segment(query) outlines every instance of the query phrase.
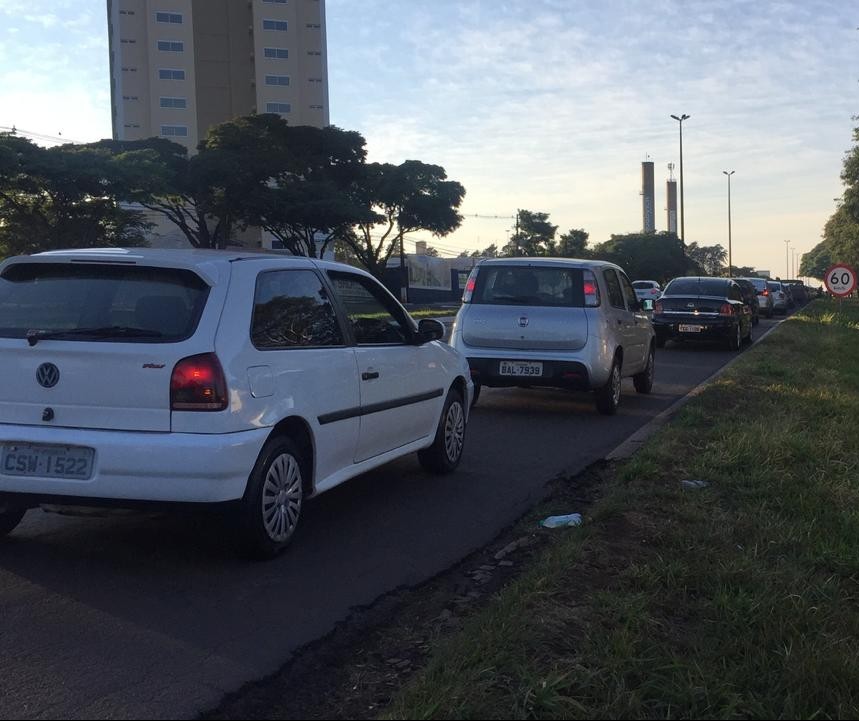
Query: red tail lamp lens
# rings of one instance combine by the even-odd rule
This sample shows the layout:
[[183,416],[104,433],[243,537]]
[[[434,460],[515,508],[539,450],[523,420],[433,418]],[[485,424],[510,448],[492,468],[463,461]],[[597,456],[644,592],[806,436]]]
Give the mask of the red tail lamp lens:
[[734,315],[734,306],[728,303],[726,303],[721,306],[720,311],[720,315],[726,316],[730,316]]
[[220,411],[227,408],[226,380],[221,366],[215,354],[208,353],[193,356],[180,360],[173,369],[170,386],[171,410],[194,411]]
[[653,311],[655,315],[663,314],[664,310],[664,306],[662,302],[660,301],[656,301],[654,305],[654,309]]

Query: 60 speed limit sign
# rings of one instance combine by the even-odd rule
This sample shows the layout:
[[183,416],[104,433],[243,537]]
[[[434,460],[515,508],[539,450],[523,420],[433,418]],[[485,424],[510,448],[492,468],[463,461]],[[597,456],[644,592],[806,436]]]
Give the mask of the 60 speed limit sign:
[[834,295],[842,297],[847,296],[855,290],[857,285],[857,274],[850,266],[839,264],[832,267],[826,272],[825,279],[825,283],[828,291]]

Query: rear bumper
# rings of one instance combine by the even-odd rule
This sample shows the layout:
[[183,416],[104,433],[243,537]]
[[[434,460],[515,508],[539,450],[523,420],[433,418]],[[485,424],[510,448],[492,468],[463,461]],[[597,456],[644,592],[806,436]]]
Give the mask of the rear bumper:
[[0,468],[0,494],[139,502],[218,503],[242,498],[248,477],[270,432],[266,428],[226,434],[147,433],[49,428],[0,424],[0,444],[10,442],[89,447],[95,450],[92,477],[87,480],[80,480],[8,475]]
[[557,387],[584,390],[590,389],[590,373],[583,363],[574,361],[546,360],[535,361],[542,363],[542,376],[508,376],[499,374],[501,361],[521,361],[536,362],[532,359],[517,358],[515,354],[491,358],[483,357],[468,357],[473,383],[493,387]]
[[[657,337],[661,340],[678,339],[699,340],[703,341],[712,340],[723,340],[732,336],[736,329],[737,322],[728,318],[696,318],[692,317],[680,319],[675,318],[667,319],[655,316],[652,320]],[[701,331],[680,330],[680,326],[699,327]]]

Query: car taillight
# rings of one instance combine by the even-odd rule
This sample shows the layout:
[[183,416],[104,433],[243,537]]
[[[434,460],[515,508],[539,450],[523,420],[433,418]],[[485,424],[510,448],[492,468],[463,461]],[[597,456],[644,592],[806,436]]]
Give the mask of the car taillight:
[[650,291],[652,295],[658,295],[662,292],[658,289],[654,288]]
[[765,297],[770,295],[770,291],[767,289],[760,293]]
[[600,304],[600,292],[594,274],[590,271],[583,271],[583,290],[585,305],[587,307],[598,307]]
[[171,410],[190,411],[223,411],[227,406],[226,380],[220,363],[215,353],[206,353],[185,358],[179,361],[174,368],[171,376],[170,389]]
[[731,303],[726,303],[721,305],[720,309],[719,314],[723,316],[734,316],[734,307]]
[[662,301],[656,301],[654,305],[653,311],[654,315],[660,315],[664,313],[664,306]]
[[477,270],[476,267],[468,277],[462,299],[462,303],[470,303],[476,286]]

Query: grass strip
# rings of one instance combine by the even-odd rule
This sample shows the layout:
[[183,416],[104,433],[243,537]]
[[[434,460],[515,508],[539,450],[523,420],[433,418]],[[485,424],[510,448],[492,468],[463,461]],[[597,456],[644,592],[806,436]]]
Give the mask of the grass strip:
[[[428,665],[411,679],[385,714],[389,718],[838,718],[859,715],[859,306],[823,301],[811,304],[750,351],[629,461],[609,474],[603,496],[580,529],[552,530],[551,543],[530,569],[467,621],[462,631],[438,640]],[[705,489],[684,488],[682,480],[707,481]]]

